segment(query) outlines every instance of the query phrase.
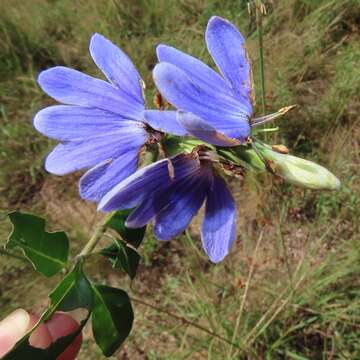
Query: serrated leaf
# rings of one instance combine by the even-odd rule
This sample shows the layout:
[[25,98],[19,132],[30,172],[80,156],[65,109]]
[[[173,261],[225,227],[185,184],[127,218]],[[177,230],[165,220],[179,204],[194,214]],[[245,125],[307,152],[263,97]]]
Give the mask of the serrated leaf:
[[110,287],[103,285],[97,285],[93,284],[94,299],[94,303],[92,315],[92,327],[95,340],[105,356],[110,356],[117,350],[127,337],[131,330],[134,316],[130,300],[126,292],[120,289]]
[[17,212],[13,212],[8,215],[13,225],[13,230],[9,237],[5,246],[8,250],[17,247],[22,249],[25,255],[33,265],[36,270],[48,277],[53,276],[66,266],[69,252],[69,242],[65,232],[56,232],[50,233],[45,231],[45,220],[34,215]]
[[[50,295],[50,303],[49,307],[44,313],[36,325],[21,339],[17,343],[14,347],[3,359],[8,360],[30,359],[43,360],[55,360],[75,339],[81,331],[90,317],[93,300],[93,292],[90,283],[82,271],[82,265],[79,261],[73,269],[57,286]],[[69,311],[77,308],[86,308],[88,311],[86,318],[81,321],[80,326],[76,331],[66,336],[60,338],[46,349],[41,349],[34,347],[29,344],[29,340],[30,336],[40,324],[50,319],[54,312],[59,311]]]
[[134,229],[126,227],[125,224],[127,218],[131,212],[131,210],[124,210],[115,212],[113,216],[108,220],[107,225],[118,233],[125,242],[129,243],[136,248],[140,245],[143,239],[145,234],[146,226],[139,228]]
[[106,248],[101,250],[102,255],[108,258],[114,268],[119,268],[124,270],[130,277],[132,279],[135,277],[138,266],[140,259],[140,255],[132,248],[128,246],[124,243],[120,241],[118,241]]

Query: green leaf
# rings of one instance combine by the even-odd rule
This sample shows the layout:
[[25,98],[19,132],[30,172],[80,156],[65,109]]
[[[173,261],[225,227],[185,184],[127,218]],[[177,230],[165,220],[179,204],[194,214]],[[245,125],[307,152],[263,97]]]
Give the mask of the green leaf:
[[125,226],[125,222],[132,210],[117,211],[109,220],[106,225],[111,228],[117,232],[122,238],[125,242],[129,243],[136,248],[140,245],[143,239],[145,234],[146,226],[144,227],[133,229]]
[[127,337],[131,330],[134,316],[130,300],[126,292],[122,290],[102,285],[97,285],[93,284],[94,300],[94,305],[92,315],[92,325],[94,337],[97,343],[106,357],[110,356],[117,350]]
[[135,250],[124,243],[120,241],[116,241],[116,242],[108,247],[103,249],[100,251],[102,255],[108,258],[114,268],[119,268],[124,270],[130,277],[132,279],[135,277],[138,266],[140,259],[140,255]]
[[[82,330],[90,316],[93,303],[93,294],[91,285],[82,270],[82,263],[78,262],[73,269],[57,286],[50,295],[50,305],[36,325],[21,339],[17,343],[11,351],[2,359],[11,360],[27,359],[46,360],[55,360],[75,339]],[[59,339],[48,348],[44,349],[35,348],[29,344],[29,337],[34,332],[38,325],[50,319],[55,311],[69,311],[77,308],[86,308],[88,311],[86,318],[81,321],[80,326],[76,331]]]
[[69,252],[69,242],[65,232],[56,232],[50,233],[45,231],[45,220],[39,217],[29,214],[14,212],[8,215],[13,225],[13,230],[9,237],[5,247],[12,250],[15,247],[20,247],[23,251],[25,255],[31,262],[36,270],[48,277],[53,276],[66,266]]
[[93,302],[93,296],[90,282],[89,281],[83,272],[82,267],[82,262],[79,261],[71,272],[67,274],[64,278],[49,295],[51,302],[49,309],[51,311],[70,311],[77,308],[85,308],[89,310],[91,309]]

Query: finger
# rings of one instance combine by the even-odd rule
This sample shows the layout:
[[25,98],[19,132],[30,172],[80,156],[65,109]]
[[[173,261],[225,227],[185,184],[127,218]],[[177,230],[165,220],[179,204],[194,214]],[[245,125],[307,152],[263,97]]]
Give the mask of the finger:
[[[51,337],[54,343],[58,338],[68,335],[78,329],[79,325],[70,315],[63,313],[55,313],[52,317],[46,324]],[[82,340],[82,334],[80,333],[75,339],[57,359],[58,360],[71,360],[75,359],[80,349]]]
[[[0,322],[0,357],[7,353],[26,333],[29,330],[34,326],[39,319],[38,316],[28,314],[24,309],[17,309],[6,318]],[[47,348],[53,342],[59,338],[67,335],[75,331],[79,325],[71,316],[61,313],[57,313],[45,324],[40,324],[31,336],[30,335],[29,341],[32,346],[40,348]],[[82,334],[80,333],[75,339],[57,359],[58,360],[73,360],[79,352],[82,340]]]
[[25,310],[21,309],[17,309],[0,322],[0,357],[7,353],[15,344],[25,334],[28,329],[30,321],[30,316]]
[[[52,338],[50,334],[46,325],[47,324],[40,324],[36,329],[30,337],[29,340],[30,345],[34,346],[35,347],[44,349],[48,347],[52,342]],[[39,319],[39,316],[30,314],[30,318],[29,329],[30,329],[36,324]]]

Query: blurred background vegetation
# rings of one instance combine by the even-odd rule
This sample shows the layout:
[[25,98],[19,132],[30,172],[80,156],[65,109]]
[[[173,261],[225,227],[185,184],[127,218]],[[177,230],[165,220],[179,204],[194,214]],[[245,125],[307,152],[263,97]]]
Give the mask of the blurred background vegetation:
[[[202,253],[198,232],[199,220],[195,219],[188,233],[168,243],[157,243],[149,231],[141,250],[143,259],[138,276],[131,285],[124,275],[113,271],[103,260],[95,259],[90,270],[95,278],[110,284],[128,287],[131,295],[162,308],[167,314],[135,303],[135,325],[131,336],[115,359],[360,359],[360,151],[360,97],[360,0],[274,0],[265,2],[267,14],[264,18],[264,41],[267,113],[289,104],[299,104],[296,109],[278,122],[280,132],[267,138],[268,142],[287,144],[292,153],[322,163],[342,180],[342,188],[336,192],[316,192],[285,185],[266,175],[258,177],[248,174],[243,181],[234,180],[231,185],[239,207],[239,237],[230,255],[220,265],[212,266]],[[235,23],[245,36],[252,61],[258,98],[260,104],[259,57],[255,13],[249,14],[246,0],[0,0],[0,205],[3,212],[0,224],[1,238],[4,242],[10,227],[4,212],[16,209],[33,212],[46,217],[52,229],[64,229],[70,233],[74,255],[86,240],[98,217],[94,205],[80,200],[77,191],[78,174],[62,177],[47,174],[43,168],[43,159],[54,144],[33,129],[32,119],[37,110],[54,102],[41,92],[35,81],[40,70],[56,65],[63,65],[101,76],[88,54],[88,41],[92,33],[98,32],[108,37],[130,55],[147,84],[148,105],[155,93],[150,73],[156,62],[155,46],[160,43],[173,45],[212,64],[204,43],[203,34],[207,21],[213,15],[220,15]],[[0,255],[0,317],[20,306],[40,312],[54,282],[35,275],[29,266],[19,260]],[[81,359],[102,359],[92,340],[90,329],[86,329]],[[168,313],[176,314],[200,325],[237,345],[231,345],[175,318]]]

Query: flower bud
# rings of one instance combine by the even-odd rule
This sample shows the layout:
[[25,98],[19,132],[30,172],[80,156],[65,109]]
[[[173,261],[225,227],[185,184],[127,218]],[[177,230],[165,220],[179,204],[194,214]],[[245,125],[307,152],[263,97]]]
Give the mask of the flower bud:
[[255,145],[259,152],[269,164],[268,164],[271,171],[285,180],[296,185],[311,189],[334,190],[339,189],[340,185],[340,180],[324,167],[310,161],[290,155],[284,154],[271,150],[271,148],[256,142]]

